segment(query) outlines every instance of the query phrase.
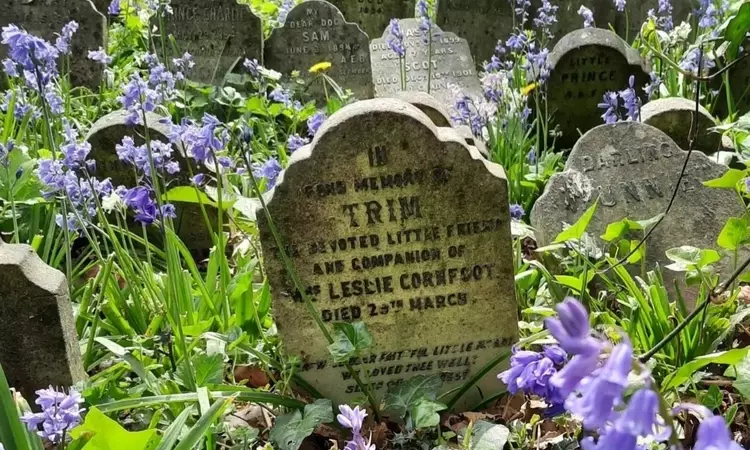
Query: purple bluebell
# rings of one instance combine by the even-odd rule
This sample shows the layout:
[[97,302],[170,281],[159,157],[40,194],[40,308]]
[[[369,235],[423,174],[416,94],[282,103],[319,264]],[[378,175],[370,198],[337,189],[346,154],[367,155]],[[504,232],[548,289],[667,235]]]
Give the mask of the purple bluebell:
[[[39,91],[39,86],[45,86],[53,76],[57,75],[57,59],[59,55],[59,50],[46,41],[30,34],[15,25],[11,24],[2,28],[1,38],[0,43],[8,46],[8,54],[11,60],[18,66],[22,67],[25,72],[30,73],[34,75],[35,85],[30,87],[35,90]],[[37,81],[36,73],[39,73],[41,77]]]
[[278,86],[272,90],[272,91],[269,95],[270,99],[278,103],[282,103],[288,107],[291,106],[291,93],[287,90],[279,86]]
[[530,0],[515,0],[515,4],[514,13],[519,23],[519,28],[523,29],[525,24],[528,19],[528,10],[531,5]]
[[535,50],[535,46],[533,43],[529,49],[527,56],[528,59],[525,67],[527,71],[533,74],[535,80],[542,83],[546,81],[551,74],[551,65],[548,60],[549,50],[544,48],[537,52]]
[[83,401],[81,396],[76,390],[70,390],[68,395],[51,387],[36,391],[37,398],[34,402],[41,407],[41,412],[35,413],[26,413],[22,419],[30,431],[34,431],[41,437],[55,444],[60,444],[67,433],[81,422],[81,410],[80,405]]
[[177,70],[175,77],[179,80],[185,79],[183,77],[191,72],[195,65],[194,57],[189,53],[185,52],[182,57],[178,58],[174,58],[172,61],[173,65]]
[[501,59],[497,55],[493,54],[490,59],[485,65],[484,68],[485,72],[495,72],[500,71],[503,67],[503,63]]
[[451,118],[455,123],[468,126],[471,128],[474,135],[482,135],[487,119],[480,114],[473,99],[465,94],[458,94],[456,98],[451,114]]
[[319,111],[309,118],[307,121],[308,132],[309,136],[314,137],[317,133],[320,128],[326,120],[326,113],[322,111]]
[[511,204],[510,207],[510,216],[513,220],[517,220],[517,221],[521,220],[524,216],[525,215],[525,211],[523,207],[521,205],[517,204]]
[[699,19],[698,25],[703,28],[709,28],[715,26],[719,23],[719,19],[721,12],[716,6],[713,0],[700,0],[700,7],[695,11],[696,15]]
[[309,143],[309,140],[300,136],[296,134],[288,136],[287,143],[287,148],[290,152],[294,152],[303,146]]
[[617,11],[622,12],[625,10],[626,4],[626,0],[613,0],[615,6],[617,10]]
[[[701,53],[700,48],[693,48],[686,53],[680,63],[680,68],[695,75],[705,75],[705,72],[715,66],[715,62],[710,58],[706,52]],[[699,64],[702,70],[699,71]]]
[[63,221],[63,215],[58,213],[55,217],[55,222],[58,227],[66,231],[71,232],[77,232],[83,229],[83,226],[80,222],[75,214],[70,211],[67,216],[67,220]]
[[254,177],[261,178],[265,178],[267,181],[267,189],[271,189],[275,186],[278,176],[282,169],[277,159],[275,158],[270,158],[263,163],[253,163],[252,172]]
[[507,40],[506,39],[506,44],[507,48],[513,51],[518,51],[522,50],[528,41],[527,37],[523,31],[520,31],[516,33],[511,33]]
[[107,11],[109,15],[114,16],[119,16],[119,15],[121,11],[121,6],[120,4],[121,0],[112,0],[109,5]]
[[0,166],[5,167],[3,168],[8,168],[10,161],[10,153],[13,149],[15,145],[14,140],[10,139],[4,144],[0,142]]
[[153,112],[156,107],[158,96],[141,77],[138,73],[134,73],[131,77],[129,82],[123,87],[123,93],[118,98],[123,107],[128,113],[125,120],[127,125],[143,125],[142,121],[144,113],[149,112]]
[[65,139],[60,149],[64,157],[63,162],[64,166],[71,170],[76,170],[83,167],[91,150],[91,144],[85,141],[78,143],[77,136],[77,132],[67,122],[64,122],[64,127],[66,128]]
[[482,79],[482,88],[486,99],[497,104],[499,104],[503,96],[503,84],[505,73],[499,72],[490,72],[485,74]]
[[366,441],[362,433],[363,422],[367,415],[366,411],[357,406],[353,409],[347,405],[339,405],[340,412],[337,416],[337,420],[341,426],[352,430],[352,439],[347,441],[345,446],[345,450],[375,450],[375,446],[368,440]]
[[618,93],[623,102],[623,106],[627,111],[627,119],[631,121],[639,121],[640,115],[640,100],[637,95],[634,85],[635,79],[633,75],[630,75],[628,83],[628,87]]
[[732,440],[730,431],[727,426],[726,422],[722,416],[713,416],[703,420],[698,429],[696,441],[693,450],[742,450],[741,445]]
[[552,377],[556,374],[558,369],[566,362],[567,356],[563,350],[556,346],[545,346],[542,353],[514,348],[510,363],[510,368],[497,376],[507,386],[510,393],[522,392],[535,395],[544,399],[551,405],[561,405],[565,399],[551,382]]
[[391,19],[388,29],[388,35],[386,39],[386,42],[390,49],[400,57],[404,57],[405,55],[404,36],[400,26],[400,21],[397,19]]
[[201,173],[197,174],[191,178],[192,183],[198,187],[202,186],[205,182],[205,174]]
[[52,90],[50,89],[45,91],[44,97],[50,111],[54,115],[61,115],[65,110],[65,103],[62,97]]
[[18,71],[16,65],[10,58],[7,58],[2,61],[4,71],[9,78],[13,78],[19,76]]
[[250,75],[254,78],[258,78],[260,74],[259,69],[260,68],[259,63],[257,59],[248,59],[246,58],[243,63],[243,65]]
[[173,148],[171,144],[162,142],[158,140],[153,140],[150,142],[151,152],[146,144],[136,146],[131,136],[125,136],[121,143],[116,145],[116,151],[119,159],[132,165],[141,173],[148,177],[152,177],[151,162],[152,158],[154,167],[160,174],[174,174],[179,172],[179,166],[177,162],[172,159]]
[[528,164],[532,165],[536,164],[537,160],[537,157],[536,148],[532,147],[527,154],[527,157],[526,157]]
[[608,428],[601,433],[597,441],[592,437],[585,437],[580,443],[582,450],[645,450],[644,447],[638,446],[637,437],[627,433],[624,433],[612,428]]
[[106,54],[106,53],[102,47],[95,51],[88,51],[88,58],[94,61],[98,62],[106,67],[112,63],[112,57]]
[[644,91],[645,91],[649,100],[653,98],[654,94],[657,93],[662,82],[660,78],[658,77],[656,73],[652,72],[648,75],[650,75],[650,82],[644,87]]
[[605,111],[601,116],[605,123],[611,124],[616,122],[619,118],[618,114],[619,102],[618,98],[617,93],[609,91],[604,94],[602,102],[597,105],[599,109],[604,109]]
[[535,26],[544,34],[548,37],[552,39],[551,26],[557,22],[556,16],[559,6],[551,4],[550,0],[542,0],[542,5],[537,12],[537,16],[533,21]]
[[123,201],[128,208],[132,209],[135,213],[134,219],[144,225],[150,225],[164,217],[174,217],[175,211],[173,205],[165,204],[160,210],[157,206],[156,202],[151,198],[152,191],[148,188],[144,186],[137,186],[126,191],[122,197]]
[[658,16],[656,22],[659,27],[666,32],[670,31],[674,28],[673,17],[672,19],[673,8],[670,0],[658,0]]
[[591,28],[595,26],[594,20],[593,13],[590,9],[582,5],[578,8],[578,14],[581,15],[584,20],[584,28]]
[[280,25],[284,25],[286,21],[288,15],[290,11],[294,8],[295,4],[294,0],[284,0],[279,9],[277,20]]
[[562,304],[557,305],[558,319],[552,318],[545,320],[545,325],[552,335],[558,342],[561,348],[568,353],[576,355],[587,355],[598,354],[604,345],[597,339],[592,336],[586,309],[582,304],[572,297],[567,297]]
[[420,20],[419,27],[420,34],[423,42],[426,46],[432,38],[432,21],[429,15],[427,1],[425,0],[418,0],[416,7],[417,14],[417,18]]
[[77,22],[71,21],[66,24],[63,27],[60,34],[56,40],[55,46],[60,54],[66,55],[71,53],[71,43],[73,36],[78,29],[79,26]]
[[615,429],[620,432],[629,434],[636,437],[641,436],[648,436],[659,434],[658,429],[664,427],[664,421],[659,417],[660,409],[660,403],[658,394],[649,388],[644,388],[637,391],[629,400],[627,408],[617,417],[612,426]]

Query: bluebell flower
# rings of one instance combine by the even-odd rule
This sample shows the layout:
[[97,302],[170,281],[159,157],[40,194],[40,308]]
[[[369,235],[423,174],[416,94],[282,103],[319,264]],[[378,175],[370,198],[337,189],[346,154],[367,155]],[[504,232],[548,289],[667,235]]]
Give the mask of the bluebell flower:
[[287,148],[290,152],[294,152],[303,146],[309,143],[309,140],[298,135],[294,134],[288,137],[287,142]]
[[511,33],[506,42],[507,48],[513,51],[519,51],[523,49],[528,40],[528,38],[522,30],[517,33]]
[[614,92],[609,91],[604,94],[602,102],[597,105],[599,109],[603,109],[606,111],[601,116],[605,123],[609,124],[617,122],[618,118],[618,114],[619,102],[617,94]]
[[533,146],[527,154],[527,157],[526,157],[528,164],[532,165],[536,164],[537,160],[537,157],[536,150]]
[[553,24],[557,22],[556,16],[559,6],[551,4],[550,0],[542,0],[542,5],[537,12],[537,16],[533,21],[535,26],[550,38],[554,37],[550,29]]
[[189,53],[185,52],[182,57],[172,59],[173,65],[177,70],[175,74],[175,78],[181,81],[194,68],[195,64],[193,56]]
[[262,164],[258,163],[253,163],[252,172],[254,177],[261,178],[265,178],[267,181],[267,189],[271,189],[275,186],[278,176],[282,169],[277,159],[275,158],[270,158]]
[[400,26],[400,21],[397,19],[391,19],[388,29],[388,35],[386,39],[386,42],[390,49],[400,57],[404,57],[405,55],[404,36]]
[[658,26],[665,31],[671,31],[674,27],[673,20],[672,16],[673,10],[670,0],[658,0],[658,12],[659,16],[657,19],[657,26]]
[[131,136],[125,136],[121,143],[116,145],[116,151],[119,159],[134,166],[138,172],[150,178],[152,177],[151,162],[152,158],[154,167],[159,173],[159,175],[169,174],[171,175],[179,172],[179,164],[172,159],[173,148],[171,144],[165,143],[158,140],[153,140],[150,142],[151,148],[151,152],[149,156],[149,150],[146,144],[136,146]]
[[560,405],[566,399],[558,393],[557,389],[550,381],[567,359],[565,352],[557,346],[545,346],[542,353],[514,348],[510,361],[510,368],[498,375],[499,379],[508,386],[508,391],[512,394],[522,392],[535,395],[544,399],[551,405]]
[[13,78],[18,76],[18,71],[16,65],[10,58],[7,58],[2,61],[4,71],[9,78]]
[[77,22],[71,21],[64,25],[60,34],[56,40],[55,46],[59,53],[63,55],[71,54],[71,50],[70,46],[72,38],[79,26]]
[[558,342],[561,348],[568,353],[576,355],[598,355],[603,347],[602,343],[591,335],[591,331],[588,319],[588,315],[584,306],[574,298],[568,297],[565,301],[557,306],[558,318],[553,318],[545,320],[545,325],[552,335]]
[[468,126],[471,128],[473,135],[482,135],[484,127],[486,126],[486,117],[483,116],[477,108],[473,99],[465,94],[459,93],[455,98],[454,106],[451,112],[451,120],[455,123]]
[[311,137],[315,136],[320,128],[326,120],[326,115],[324,111],[320,111],[311,116],[307,121],[308,133]]
[[191,182],[196,186],[200,187],[201,186],[205,183],[205,174],[201,173],[197,174],[191,178]]
[[426,0],[418,0],[416,7],[417,17],[420,21],[419,28],[423,43],[426,45],[428,44],[431,38],[432,26],[432,22],[428,12],[428,6]]
[[5,167],[3,168],[8,168],[10,163],[10,153],[13,149],[15,144],[14,140],[10,139],[4,144],[0,142],[0,166]]
[[652,99],[655,93],[658,92],[660,86],[662,82],[660,78],[653,72],[649,73],[650,78],[650,82],[644,87],[644,91],[645,91],[649,100]]
[[352,439],[347,441],[345,446],[345,450],[375,450],[375,446],[368,439],[367,442],[362,434],[363,422],[367,415],[366,411],[357,406],[353,409],[347,405],[339,405],[340,412],[337,416],[337,420],[341,426],[352,430]]
[[528,72],[532,73],[536,81],[543,83],[547,80],[551,74],[551,65],[548,60],[549,53],[548,49],[544,48],[537,52],[533,49],[536,45],[532,44],[529,49],[527,56],[527,63],[525,64],[525,68]]
[[501,59],[497,55],[493,54],[490,59],[485,65],[484,68],[485,72],[495,72],[500,71],[503,67],[503,63]]
[[[30,34],[15,25],[11,24],[2,28],[0,43],[8,46],[8,55],[14,64],[22,69],[27,80],[33,79],[33,84],[29,87],[38,91],[49,83],[52,78],[57,75],[57,59],[60,53],[58,49],[46,41]],[[37,79],[37,73],[41,76]],[[16,69],[17,74],[21,73]]]
[[622,12],[625,10],[626,2],[626,0],[613,0],[614,2],[615,8],[616,6],[617,11]]
[[109,15],[114,16],[119,16],[121,9],[120,0],[112,0],[109,5],[107,11]]
[[277,19],[280,25],[284,25],[286,21],[289,12],[293,9],[294,5],[294,0],[284,0],[279,9],[278,15]]
[[280,86],[276,86],[269,95],[270,99],[276,102],[281,103],[287,106],[287,107],[291,106],[291,93],[287,90]]
[[142,121],[144,113],[149,112],[153,112],[157,104],[158,95],[148,85],[141,77],[138,73],[133,73],[129,81],[123,88],[123,93],[118,98],[122,106],[128,113],[125,120],[126,124],[131,126],[136,125],[143,125]]
[[[683,57],[680,63],[680,68],[693,74],[698,76],[705,75],[708,70],[715,67],[715,63],[705,51],[701,56],[700,48],[691,48]],[[699,63],[701,67],[699,72]]]
[[65,110],[65,103],[61,96],[57,94],[57,93],[50,89],[45,91],[44,97],[51,113],[54,115],[61,115]]
[[510,215],[511,219],[516,220],[520,220],[524,217],[525,213],[525,211],[521,205],[517,204],[511,204],[510,207]]
[[71,232],[78,232],[82,230],[84,226],[80,222],[75,214],[70,211],[67,215],[67,220],[63,221],[63,215],[58,213],[55,217],[55,222],[58,227],[66,231]]
[[482,87],[485,97],[496,104],[499,104],[503,96],[503,86],[504,74],[498,71],[499,72],[490,72],[485,74],[482,78]]
[[243,63],[243,65],[248,72],[253,78],[257,78],[260,76],[259,67],[259,63],[257,59],[248,59],[246,58]]
[[515,4],[514,13],[518,20],[520,28],[523,28],[525,24],[528,19],[528,10],[531,5],[530,0],[515,0]]
[[619,96],[623,101],[624,108],[627,110],[627,119],[631,121],[638,121],[640,117],[640,100],[637,95],[634,86],[634,82],[635,80],[633,75],[630,75],[627,88],[619,92]]
[[135,215],[134,219],[144,225],[150,225],[159,220],[165,217],[175,217],[175,210],[173,205],[169,204],[164,204],[160,210],[156,203],[151,197],[152,192],[149,187],[141,186],[137,186],[124,192],[122,199],[126,206],[134,211]]
[[584,28],[591,28],[595,26],[594,20],[593,13],[590,9],[582,5],[578,8],[578,14],[581,15],[584,20]]
[[102,47],[95,51],[88,51],[88,58],[105,66],[109,66],[112,62],[112,57],[106,54],[106,53]]
[[695,15],[700,19],[698,25],[703,28],[709,28],[718,25],[720,16],[722,12],[721,10],[716,8],[713,0],[700,0],[700,7],[695,11]]
[[22,419],[30,431],[34,431],[41,437],[55,444],[60,444],[67,433],[81,422],[81,410],[80,405],[83,401],[81,396],[76,390],[70,390],[68,395],[51,387],[36,391],[37,398],[34,402],[41,407],[41,412],[24,414]]
[[719,416],[713,416],[703,420],[698,429],[696,441],[693,450],[742,450],[741,446],[731,438],[731,434],[723,417]]

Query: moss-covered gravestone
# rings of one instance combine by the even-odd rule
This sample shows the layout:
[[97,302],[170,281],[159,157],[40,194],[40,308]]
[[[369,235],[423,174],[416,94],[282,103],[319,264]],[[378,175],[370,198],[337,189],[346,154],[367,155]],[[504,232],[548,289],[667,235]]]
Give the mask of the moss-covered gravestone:
[[443,30],[452,32],[468,41],[471,51],[478,64],[490,59],[494,52],[499,39],[505,40],[514,30],[514,3],[503,0],[439,0],[437,8],[436,23]]
[[46,265],[30,246],[21,244],[5,244],[0,241],[0,327],[3,331],[0,335],[0,362],[11,387],[15,388],[30,402],[35,398],[34,391],[52,386],[68,388],[85,377],[73,316],[73,307],[69,299],[66,278],[61,272]]
[[[322,322],[332,331],[335,322],[364,322],[373,338],[371,350],[350,362],[381,398],[388,390],[417,375],[440,375],[443,380],[442,393],[458,387],[489,361],[514,343],[517,335],[507,182],[501,167],[487,161],[451,128],[436,128],[429,117],[410,104],[392,98],[361,101],[342,109],[327,120],[310,146],[296,151],[266,205]],[[362,394],[343,366],[330,358],[328,344],[286,272],[263,210],[257,216],[279,331],[288,354],[303,357],[301,376],[333,402],[348,402]],[[493,370],[478,384],[485,396],[502,389]],[[478,400],[479,390],[472,390],[465,399],[467,403]]]
[[[101,79],[102,65],[88,58],[88,51],[105,47],[106,27],[106,18],[96,10],[95,6],[88,0],[0,0],[0,28],[13,24],[54,44],[62,29],[69,21],[76,21],[78,28],[71,41],[70,68],[70,79],[73,84],[97,88]],[[0,44],[0,60],[6,59],[8,47]],[[0,76],[0,86],[4,82]]]
[[404,18],[413,17],[415,9],[415,4],[416,0],[332,0],[331,2],[343,13],[347,20],[357,22],[370,38],[380,36],[386,28],[392,18]]
[[207,83],[220,84],[229,70],[233,68],[238,61],[246,58],[262,60],[263,36],[261,19],[254,15],[248,4],[238,4],[236,0],[172,0],[170,4],[173,12],[164,17],[165,34],[175,36],[177,53],[168,39],[165,47],[169,58],[181,57],[184,52],[190,53],[194,58],[195,66],[188,75],[191,80]]
[[331,67],[323,72],[329,76],[344,90],[350,89],[359,100],[373,97],[369,43],[369,38],[356,23],[346,22],[341,12],[333,5],[325,1],[317,0],[309,0],[298,5],[290,11],[283,26],[274,30],[265,47],[265,66],[287,75],[294,71],[299,71],[301,76],[311,84],[306,92],[312,94],[322,102],[326,102],[326,95],[337,96],[332,87],[324,82],[318,70],[311,73],[310,69],[320,63],[330,63]]

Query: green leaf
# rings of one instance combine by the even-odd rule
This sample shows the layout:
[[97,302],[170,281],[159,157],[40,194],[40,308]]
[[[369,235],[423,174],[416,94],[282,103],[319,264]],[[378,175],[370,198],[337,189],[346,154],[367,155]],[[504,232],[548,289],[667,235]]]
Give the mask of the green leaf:
[[560,233],[553,242],[554,244],[581,238],[586,230],[595,212],[598,205],[598,198],[593,205],[572,225],[567,229]]
[[373,339],[364,322],[361,321],[353,323],[341,322],[334,324],[334,342],[327,347],[335,362],[343,362],[352,357],[360,355],[372,346]]
[[104,346],[111,352],[122,359],[129,364],[131,368],[146,384],[151,391],[156,394],[161,394],[157,378],[143,365],[143,363],[122,346],[104,337],[96,337],[94,340]]
[[208,354],[200,354],[191,358],[195,372],[196,385],[200,386],[222,384],[223,378],[224,363],[222,354],[206,355]]
[[169,426],[164,432],[163,437],[159,445],[155,450],[171,450],[174,446],[182,433],[183,428],[193,411],[193,407],[186,407],[179,415]]
[[747,176],[745,171],[736,169],[730,169],[719,178],[710,180],[703,182],[703,184],[708,187],[730,189],[734,189],[738,183],[742,180]]
[[27,432],[25,427],[19,418],[17,406],[11,394],[9,385],[1,365],[0,366],[0,441],[4,444],[5,450],[30,450],[32,446],[31,441],[33,438],[40,447],[39,437],[34,434]]
[[313,432],[317,426],[323,423],[328,423],[334,420],[331,401],[327,399],[318,399],[312,404],[306,405],[304,409],[304,415],[298,410],[288,414],[278,417],[275,424],[270,433],[270,440],[275,443],[279,450],[298,450],[303,440]]
[[226,408],[232,403],[233,398],[229,398],[215,401],[211,406],[200,418],[175,448],[175,450],[192,450],[203,437],[210,426],[220,418]]
[[499,424],[494,424],[484,421],[478,421],[473,423],[471,434],[470,450],[494,450],[503,449],[509,437],[510,431],[507,427]]
[[440,422],[440,416],[438,412],[447,409],[447,406],[424,397],[422,397],[411,405],[409,412],[415,429],[426,428],[430,428],[438,426]]
[[437,397],[437,392],[442,384],[442,380],[440,376],[436,374],[429,376],[419,375],[408,380],[400,384],[390,393],[385,398],[384,410],[393,412],[400,418],[404,419],[409,411],[423,398],[433,400]]
[[723,395],[720,389],[715,385],[711,385],[709,389],[703,396],[701,400],[702,405],[712,410],[718,409],[722,405],[723,399]]
[[750,349],[748,346],[747,348],[737,349],[700,356],[685,364],[676,371],[666,377],[662,386],[662,390],[666,391],[677,387],[688,381],[693,374],[698,370],[710,364],[724,364],[733,365],[739,363],[747,354]]
[[733,386],[746,400],[750,399],[750,355],[747,355],[740,363],[735,366],[736,380],[733,384]]
[[88,439],[87,443],[83,446],[83,450],[147,450],[156,448],[160,441],[156,428],[135,432],[125,430],[118,422],[110,418],[93,406],[87,413],[82,424],[70,431],[72,439]]
[[725,36],[725,40],[729,42],[727,53],[728,60],[733,60],[737,57],[740,47],[744,41],[747,33],[750,31],[750,4],[744,3],[740,8],[736,16],[731,19],[726,27]]
[[728,219],[717,240],[719,246],[727,250],[734,250],[740,247],[747,236],[748,223],[746,219],[742,218],[735,218],[733,217]]
[[169,190],[163,195],[164,199],[174,203],[192,203],[197,204],[202,202],[205,205],[216,206],[216,203],[209,198],[205,193],[195,187],[187,186],[178,186]]

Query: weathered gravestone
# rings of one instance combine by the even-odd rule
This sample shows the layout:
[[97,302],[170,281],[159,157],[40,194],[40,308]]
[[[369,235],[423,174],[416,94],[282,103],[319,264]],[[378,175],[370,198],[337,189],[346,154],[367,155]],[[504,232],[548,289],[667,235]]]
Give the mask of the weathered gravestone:
[[[546,245],[552,242],[566,224],[573,224],[598,198],[598,206],[586,231],[606,249],[600,238],[609,224],[623,219],[644,220],[656,217],[664,212],[676,187],[677,194],[671,210],[646,242],[647,265],[650,270],[658,263],[662,269],[667,287],[673,286],[673,280],[684,278],[684,273],[674,272],[664,267],[672,262],[664,254],[672,247],[691,246],[703,249],[716,247],[716,240],[729,217],[741,217],[744,209],[732,191],[705,187],[702,182],[720,177],[727,171],[727,167],[713,161],[701,152],[692,152],[684,175],[679,187],[677,183],[688,153],[679,148],[667,135],[650,125],[635,122],[621,122],[611,125],[602,125],[589,131],[577,142],[570,155],[563,172],[553,176],[531,212],[531,222],[540,245]],[[717,266],[724,275],[731,273],[731,264],[727,258]],[[632,236],[633,240],[643,238],[640,232]]]
[[[691,127],[695,110],[695,101],[679,97],[669,97],[648,102],[641,109],[641,122],[654,126],[665,133],[677,143],[679,147],[685,150],[689,149],[689,142],[691,134]],[[714,118],[704,107],[699,106],[697,123],[696,142],[693,148],[708,154],[712,154],[720,150],[722,145],[722,133],[708,130],[716,125]]]
[[30,246],[22,244],[11,245],[0,242],[0,324],[4,331],[0,336],[0,362],[11,387],[15,388],[30,402],[35,398],[34,391],[52,386],[68,388],[85,377],[73,316],[73,308],[69,299],[66,278],[61,272],[46,265]]
[[[432,25],[432,43],[430,56],[430,45],[426,44],[419,28],[420,19],[406,19],[400,21],[406,52],[404,60],[406,85],[406,90],[428,92],[436,98],[448,109],[455,104],[455,94],[451,86],[456,85],[464,94],[477,98],[483,95],[481,87],[467,41],[449,32],[443,32],[438,26]],[[381,38],[375,39],[370,43],[372,66],[372,74],[376,97],[386,97],[402,90],[402,60],[388,45],[387,41],[390,30],[390,26]],[[428,79],[430,86],[428,91]]]
[[[298,70],[307,81],[320,75],[310,73],[308,69],[321,62],[330,62],[332,67],[325,72],[344,89],[350,89],[358,99],[373,98],[373,93],[369,45],[369,38],[356,23],[346,22],[341,12],[333,5],[325,1],[309,0],[298,5],[290,11],[283,27],[275,29],[265,45],[265,66],[285,74]],[[331,86],[324,87],[324,81],[320,79],[312,83],[308,92],[324,102],[327,90],[330,94]]]
[[397,98],[413,105],[428,116],[437,127],[453,127],[459,135],[465,139],[468,145],[474,147],[484,156],[488,156],[488,151],[483,140],[474,136],[471,128],[465,125],[454,126],[448,112],[433,96],[422,92],[410,91],[401,91],[394,94],[390,97]]
[[[71,41],[70,68],[70,77],[72,84],[98,88],[101,77],[102,65],[88,58],[88,51],[105,47],[106,25],[106,18],[100,14],[89,0],[0,0],[0,28],[13,24],[54,44],[64,25],[74,20],[78,23],[78,28]],[[6,45],[0,45],[0,61],[8,57]]]
[[571,32],[556,44],[549,56],[549,61],[552,68],[550,77],[547,84],[548,106],[554,124],[559,125],[562,136],[557,139],[557,148],[570,149],[581,134],[604,122],[601,117],[603,111],[597,107],[606,92],[624,90],[628,85],[629,78],[632,74],[635,79],[635,90],[645,104],[645,94],[643,87],[650,81],[648,67],[636,51],[610,30],[590,28]]
[[188,77],[192,80],[205,83],[220,83],[228,71],[234,67],[238,60],[245,58],[262,60],[263,36],[261,20],[255,16],[247,4],[238,4],[236,0],[171,0],[172,13],[165,16],[164,20],[165,34],[174,36],[177,47],[177,54],[172,45],[167,45],[167,53],[170,60],[187,52],[193,56],[195,64]]
[[370,38],[380,36],[386,28],[392,18],[402,18],[413,17],[415,10],[416,0],[332,0],[332,3],[343,13],[344,17],[348,20],[357,22]]
[[[459,386],[496,355],[514,343],[517,335],[507,183],[502,168],[485,160],[451,128],[437,128],[426,115],[411,105],[393,98],[360,101],[341,110],[327,120],[310,147],[296,151],[266,205],[325,326],[341,321],[364,321],[374,339],[371,353],[351,362],[381,397],[387,390],[416,375],[440,374],[444,381],[442,393]],[[334,402],[343,403],[362,395],[344,367],[331,361],[327,343],[287,276],[264,213],[258,212],[259,227],[279,330],[288,354],[303,356],[302,377]],[[494,371],[478,383],[485,395],[500,389]],[[472,392],[467,401],[477,400],[477,391]]]
[[508,0],[439,0],[437,6],[436,23],[443,30],[452,32],[468,41],[472,53],[477,63],[488,61],[494,53],[498,40],[505,40],[514,30],[514,8]]
[[[131,164],[120,160],[115,147],[121,144],[124,137],[131,137],[137,146],[144,144],[145,130],[143,126],[130,126],[125,123],[127,112],[120,109],[104,116],[92,125],[85,139],[91,144],[91,152],[89,158],[96,161],[96,174],[99,179],[110,178],[114,186],[134,187],[136,182],[135,169]],[[212,247],[212,238],[207,228],[200,208],[197,204],[174,202],[177,212],[177,217],[174,221],[176,231],[188,248],[195,251],[204,251]],[[192,173],[208,172],[206,167],[198,167],[193,160],[184,156],[182,150],[173,146],[173,159],[180,165],[180,172],[172,176],[170,188],[181,185],[190,186],[190,173],[188,163],[192,169]],[[169,142],[170,126],[163,122],[166,118],[153,113],[147,113],[146,119],[149,131],[149,138],[153,141]],[[207,213],[212,221],[216,219],[217,213],[215,208],[206,205]],[[215,232],[216,223],[212,224]]]

